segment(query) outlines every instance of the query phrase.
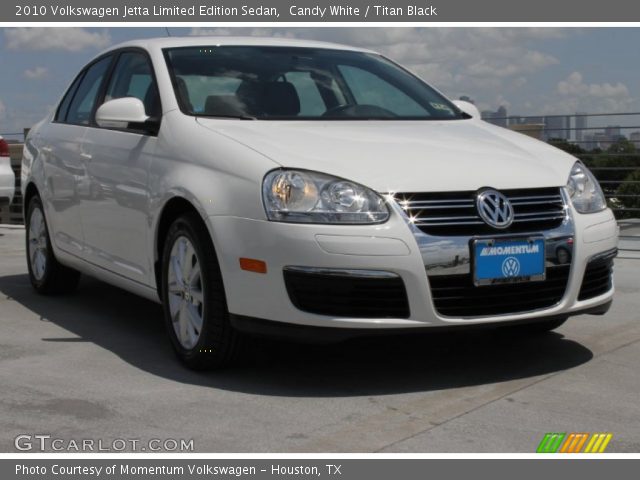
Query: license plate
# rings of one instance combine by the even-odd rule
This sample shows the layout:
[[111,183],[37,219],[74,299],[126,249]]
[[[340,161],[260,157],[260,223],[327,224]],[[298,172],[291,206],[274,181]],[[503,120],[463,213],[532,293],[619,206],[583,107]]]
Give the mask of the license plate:
[[543,237],[528,237],[517,239],[475,239],[472,243],[474,263],[473,267],[474,275],[474,282],[476,286],[506,283],[513,283],[533,281],[540,281],[545,279],[545,241]]

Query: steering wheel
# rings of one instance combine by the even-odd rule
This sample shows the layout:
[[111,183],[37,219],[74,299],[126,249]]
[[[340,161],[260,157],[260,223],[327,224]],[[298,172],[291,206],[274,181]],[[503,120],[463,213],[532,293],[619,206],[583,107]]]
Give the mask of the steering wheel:
[[323,116],[328,116],[338,114],[343,112],[347,109],[353,106],[354,105],[346,104],[340,104],[338,105],[333,107],[325,111],[322,115]]

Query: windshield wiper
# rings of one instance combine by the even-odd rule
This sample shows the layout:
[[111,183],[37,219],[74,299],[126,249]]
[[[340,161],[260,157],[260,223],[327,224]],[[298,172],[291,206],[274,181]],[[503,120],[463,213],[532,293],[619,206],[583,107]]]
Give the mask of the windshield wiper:
[[253,116],[247,115],[234,115],[228,114],[230,115],[220,114],[213,115],[195,114],[199,117],[212,118],[229,118],[245,120],[257,120],[257,118]]

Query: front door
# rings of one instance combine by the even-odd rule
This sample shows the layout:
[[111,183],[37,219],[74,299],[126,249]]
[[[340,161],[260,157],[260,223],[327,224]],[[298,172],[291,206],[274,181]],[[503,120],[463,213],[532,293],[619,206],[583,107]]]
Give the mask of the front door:
[[81,220],[81,212],[84,193],[81,185],[87,182],[86,153],[83,149],[83,142],[88,131],[94,106],[112,59],[109,55],[100,59],[87,67],[76,79],[61,102],[52,122],[47,127],[43,134],[41,148],[46,181],[42,192],[52,240],[58,248],[78,256],[83,257],[84,239]]
[[[149,210],[148,171],[156,148],[157,138],[153,132],[143,131],[138,124],[137,129],[131,128],[116,129],[93,128],[88,131],[83,147],[87,155],[88,195],[82,210],[82,220],[88,261],[143,284],[151,284],[153,276],[152,255],[148,252],[150,223]],[[119,55],[105,92],[104,101],[125,97],[137,97],[143,102],[148,116],[159,116],[161,112],[158,92],[150,61],[145,53],[138,51],[123,51]]]

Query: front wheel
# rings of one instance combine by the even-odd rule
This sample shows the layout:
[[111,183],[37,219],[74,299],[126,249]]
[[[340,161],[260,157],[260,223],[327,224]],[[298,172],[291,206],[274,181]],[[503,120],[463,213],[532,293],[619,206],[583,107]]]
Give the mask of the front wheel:
[[168,333],[175,351],[181,361],[190,368],[197,370],[209,370],[227,365],[237,358],[242,340],[239,334],[230,324],[221,272],[211,240],[206,228],[195,214],[188,214],[176,219],[169,229],[164,248],[162,263],[162,292],[165,321]]
[[29,278],[32,285],[38,293],[45,294],[69,293],[76,289],[80,278],[80,273],[59,263],[53,251],[42,203],[38,196],[34,196],[29,203],[25,220],[26,230],[26,250]]

